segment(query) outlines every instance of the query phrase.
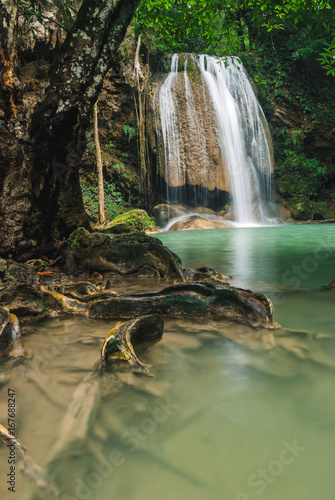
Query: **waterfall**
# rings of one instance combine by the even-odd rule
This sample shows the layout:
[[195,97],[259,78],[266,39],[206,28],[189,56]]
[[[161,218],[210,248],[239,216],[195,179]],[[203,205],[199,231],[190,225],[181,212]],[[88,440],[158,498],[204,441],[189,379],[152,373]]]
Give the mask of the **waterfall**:
[[[170,72],[155,94],[155,108],[159,117],[160,131],[163,146],[164,170],[163,177],[165,181],[167,201],[186,201],[193,206],[207,206],[221,196],[217,205],[220,209],[221,200],[232,200],[235,221],[243,225],[266,224],[273,223],[275,216],[272,200],[271,176],[273,167],[271,140],[265,116],[258,102],[241,61],[234,56],[221,60],[211,56],[204,55],[196,56],[175,54],[172,58]],[[178,193],[177,197],[173,198],[172,193]],[[193,192],[194,200],[189,197]]]
[[[179,146],[179,131],[177,117],[176,103],[172,92],[172,85],[174,81],[178,76],[178,54],[173,54],[171,62],[171,70],[160,89],[159,96],[159,110],[164,147],[165,178],[169,179],[169,174],[168,170],[171,165],[175,164],[181,178]],[[169,201],[169,182],[167,182],[167,201]]]

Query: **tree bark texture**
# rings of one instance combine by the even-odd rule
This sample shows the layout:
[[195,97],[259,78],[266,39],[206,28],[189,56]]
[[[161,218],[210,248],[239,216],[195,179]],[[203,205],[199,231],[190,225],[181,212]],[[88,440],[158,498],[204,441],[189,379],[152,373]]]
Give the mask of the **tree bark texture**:
[[[50,83],[44,99],[34,110],[29,132],[31,151],[29,156],[30,162],[20,161],[17,154],[14,163],[6,169],[1,165],[0,186],[3,190],[11,174],[6,171],[16,169],[17,175],[26,184],[24,196],[12,189],[7,198],[7,210],[0,212],[0,254],[18,256],[20,242],[25,248],[62,239],[78,226],[88,227],[89,219],[84,209],[79,179],[79,164],[85,149],[85,132],[93,106],[100,92],[105,75],[110,68],[117,50],[125,35],[140,0],[84,0],[74,24],[53,61],[50,73]],[[5,130],[11,130],[15,124],[9,122],[15,118],[16,95],[13,90],[1,94],[5,102],[6,112]],[[17,0],[0,2],[4,14],[11,12],[14,17]],[[17,207],[24,198],[25,213],[18,222],[15,215]],[[16,56],[4,51],[5,56],[15,70]],[[17,25],[11,24],[14,38],[17,44]],[[6,157],[6,150],[0,146],[0,156]],[[12,10],[3,8],[3,4],[10,6]],[[19,144],[27,150],[27,144]],[[15,225],[15,238],[12,236]]]
[[0,88],[0,105],[2,112],[2,116],[8,119],[17,117],[17,108],[19,96],[19,81],[17,76],[18,62],[17,51],[18,29],[18,11],[17,0],[2,0],[0,3]]

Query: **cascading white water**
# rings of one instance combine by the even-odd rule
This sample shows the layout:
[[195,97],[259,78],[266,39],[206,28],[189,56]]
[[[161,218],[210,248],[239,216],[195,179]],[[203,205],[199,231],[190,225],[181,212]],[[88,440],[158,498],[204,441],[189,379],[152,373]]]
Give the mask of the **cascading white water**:
[[186,57],[184,65],[184,74],[185,88],[187,107],[187,111],[190,125],[190,134],[189,141],[196,141],[200,148],[202,160],[202,175],[207,179],[208,171],[210,166],[207,152],[206,141],[203,123],[202,116],[198,117],[194,99],[194,96],[191,84],[187,72],[187,68],[188,60]]
[[[171,70],[160,89],[159,94],[159,102],[160,118],[164,148],[166,178],[168,178],[168,169],[171,164],[175,164],[178,172],[181,172],[180,165],[179,142],[179,129],[178,125],[175,99],[173,98],[172,85],[178,74],[178,54],[172,55]],[[169,186],[167,182],[167,198],[169,201],[169,195],[168,190]]]
[[[223,168],[227,169],[236,222],[243,225],[265,224],[274,223],[273,205],[271,201],[271,182],[272,160],[265,116],[259,104],[240,60],[231,56],[224,61],[205,55],[200,55],[196,62],[199,74],[195,77],[202,80],[203,93],[209,95],[210,103],[207,109],[196,109],[193,89],[187,71],[188,58],[194,60],[194,56],[188,56],[185,60],[183,78],[185,91],[177,93],[178,71],[178,55],[174,54],[171,63],[171,71],[157,92],[161,131],[163,139],[165,167],[165,178],[168,188],[167,197],[169,201],[169,185],[182,186],[190,182],[186,159],[182,156],[191,149],[187,141],[194,142],[201,153],[201,178],[205,183],[214,167],[210,159],[214,156],[209,153],[210,146],[205,133],[204,121],[214,122],[221,154],[225,159]],[[186,100],[189,136],[185,139],[179,121],[186,118],[180,116],[178,98]],[[174,183],[170,182],[172,169]]]
[[[220,137],[223,149],[227,158],[236,221],[243,224],[268,223],[270,218],[267,214],[267,206],[271,201],[271,157],[267,139],[261,117],[265,120],[263,112],[257,100],[240,60],[230,57],[223,61],[219,61],[213,57],[201,55],[199,61],[201,72],[207,83],[216,113],[220,132]],[[256,206],[252,208],[253,200]]]

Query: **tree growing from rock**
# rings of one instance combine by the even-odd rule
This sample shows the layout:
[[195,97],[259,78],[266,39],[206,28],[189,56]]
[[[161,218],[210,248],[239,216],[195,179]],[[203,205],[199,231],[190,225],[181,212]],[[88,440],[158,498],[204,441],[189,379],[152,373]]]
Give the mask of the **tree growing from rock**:
[[84,0],[72,27],[52,62],[50,70],[50,84],[46,91],[44,99],[35,107],[29,128],[23,112],[18,74],[18,0],[1,0],[0,5],[0,18],[1,34],[0,61],[2,70],[0,86],[1,121],[0,126],[0,191],[2,195],[0,201],[0,254],[24,259],[37,252],[40,245],[62,239],[78,226],[88,226],[88,217],[84,209],[80,187],[78,167],[85,147],[85,131],[94,105],[101,89],[104,77],[112,65],[113,59],[137,8],[140,0]]

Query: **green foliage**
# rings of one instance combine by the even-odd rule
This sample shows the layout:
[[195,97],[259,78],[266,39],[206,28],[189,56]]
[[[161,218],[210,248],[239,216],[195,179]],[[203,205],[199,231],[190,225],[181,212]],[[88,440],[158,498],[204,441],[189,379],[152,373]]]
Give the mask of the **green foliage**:
[[187,51],[210,52],[219,55],[232,53],[237,50],[250,50],[255,34],[284,30],[289,34],[293,32],[300,33],[305,31],[305,37],[300,37],[301,44],[292,51],[294,59],[317,58],[328,74],[335,75],[335,18],[331,2],[320,0],[281,0],[280,2],[272,0],[170,0],[142,0],[135,16],[135,35],[141,34],[146,44],[154,52],[166,53]]
[[86,132],[86,148],[85,152],[88,154],[92,154],[95,148],[95,143],[93,139],[93,130]]
[[335,36],[332,41],[329,43],[325,42],[324,45],[325,45],[323,49],[325,51],[320,53],[320,58],[317,59],[321,62],[322,67],[327,70],[327,75],[330,75],[335,76]]
[[118,172],[120,175],[121,170],[124,170],[125,169],[125,165],[121,162],[114,165],[114,170]]
[[74,230],[74,232],[69,236],[68,240],[71,248],[74,248],[79,246],[79,243],[76,235]]
[[214,0],[179,0],[175,1],[165,0],[142,0],[135,18],[135,35],[142,34],[144,40],[154,53],[183,52],[189,52],[222,51],[223,45],[230,45],[239,44],[238,39],[243,29],[243,22],[235,12],[240,11],[239,1],[228,1],[222,2]]
[[104,147],[104,149],[108,151],[112,151],[115,150],[115,146],[112,142],[111,140],[110,142],[105,144]]
[[289,194],[290,196],[297,195],[302,195],[312,199],[316,198],[327,180],[327,168],[325,165],[321,165],[319,161],[315,159],[309,159],[302,153],[297,155],[296,151],[288,150],[286,152],[287,156],[285,161],[280,165],[278,165],[277,174],[282,191]]
[[[272,117],[271,132],[274,141],[276,183],[287,203],[294,217],[298,219],[329,218],[334,217],[334,201],[331,197],[332,185],[335,175],[330,161],[318,162],[316,150],[313,154],[314,143],[335,126],[335,88],[332,78],[323,71],[317,60],[320,49],[324,43],[326,34],[323,29],[319,34],[313,33],[312,26],[302,29],[292,29],[288,32],[279,32],[259,33],[255,40],[255,50],[242,56],[243,62],[251,76],[258,85],[258,96],[266,113]],[[289,125],[285,128],[280,128],[279,124],[284,122]],[[310,44],[309,37],[314,37]]]
[[136,136],[136,132],[135,128],[132,127],[128,125],[125,125],[123,128],[123,129],[125,136],[129,138],[129,140]]
[[[126,203],[121,192],[117,191],[113,183],[104,181],[105,207],[105,214],[107,219],[112,219],[118,215],[126,211],[127,204]],[[98,213],[98,185],[89,185],[85,179],[81,179],[81,185],[83,197],[84,205],[90,216],[96,218]]]
[[154,231],[157,229],[155,223],[153,219],[149,217],[146,211],[141,209],[134,209],[118,216],[109,223],[106,227],[106,231],[112,233],[127,233],[137,231]]
[[249,73],[258,85],[259,97],[264,109],[268,107],[272,109],[276,102],[285,104],[286,107],[298,106],[306,116],[311,118],[313,124],[324,123],[335,127],[335,89],[332,79],[326,76],[326,72],[321,69],[317,60],[318,51],[324,42],[324,32],[319,39],[315,36],[312,44],[308,45],[308,37],[312,32],[307,28],[300,31],[295,30],[284,35],[280,33],[259,34],[255,41],[255,49],[253,53],[243,54],[243,62]]
[[[324,191],[332,174],[331,168],[331,164],[323,164],[314,158],[308,158],[303,151],[304,134],[300,129],[291,131],[285,129],[280,133],[283,137],[284,148],[278,156],[282,158],[277,161],[276,168],[276,177],[277,183],[282,194],[286,199],[294,217],[300,219],[313,219],[315,215],[318,218],[325,218],[328,207],[324,199]],[[277,144],[277,149],[279,148],[279,144]]]

